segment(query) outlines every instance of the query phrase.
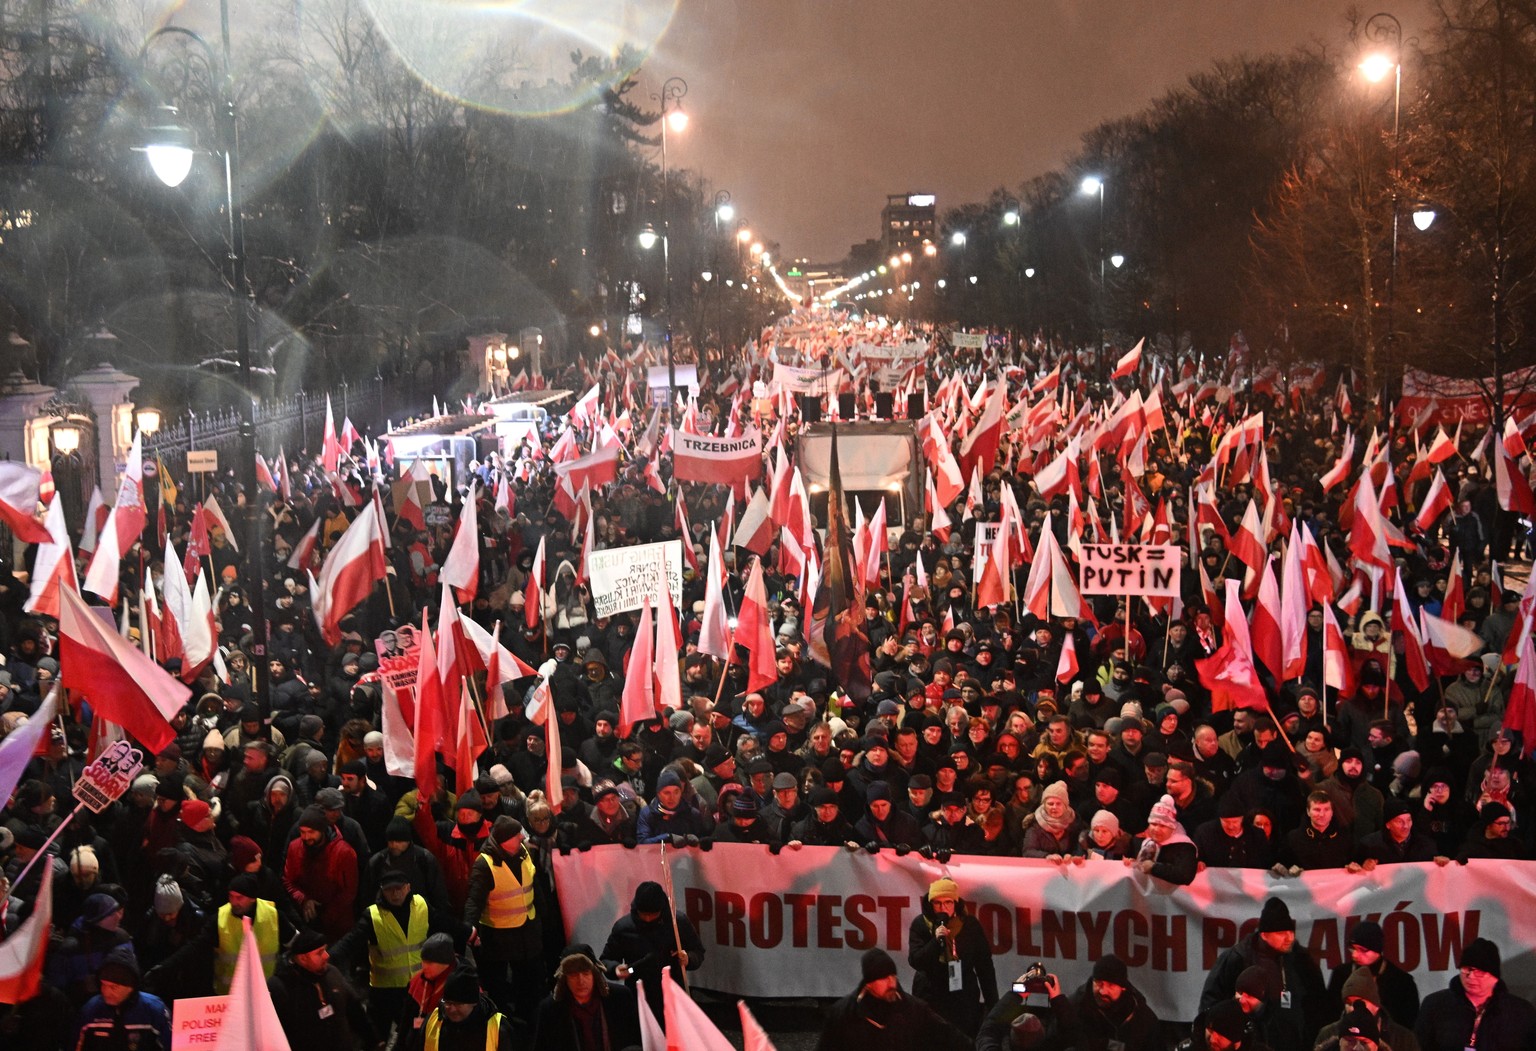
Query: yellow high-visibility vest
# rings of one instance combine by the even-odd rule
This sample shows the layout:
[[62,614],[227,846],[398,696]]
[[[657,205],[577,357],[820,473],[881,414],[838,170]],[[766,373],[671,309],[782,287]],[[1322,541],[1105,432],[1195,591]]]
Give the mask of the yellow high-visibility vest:
[[[224,995],[229,993],[237,959],[243,942],[243,926],[240,917],[234,914],[230,905],[225,903],[219,910],[217,916],[218,941],[214,964],[214,987],[217,994]],[[265,978],[270,978],[274,973],[280,947],[279,918],[274,902],[258,899],[252,922]]]
[[[424,1029],[424,1042],[423,1051],[438,1051],[439,1039],[442,1023],[442,1010],[439,1005],[429,1017]],[[487,1021],[485,1051],[498,1051],[500,1025],[503,1017],[500,1013],[494,1013]]]
[[376,942],[369,945],[370,986],[377,989],[405,988],[420,962],[420,951],[428,933],[428,905],[421,896],[413,894],[410,900],[410,912],[406,929],[402,930],[395,914],[375,904],[368,907]]
[[521,882],[510,866],[483,855],[489,864],[494,881],[494,885],[488,895],[480,917],[480,923],[493,928],[518,928],[535,916],[534,893],[535,865],[525,850],[519,859]]

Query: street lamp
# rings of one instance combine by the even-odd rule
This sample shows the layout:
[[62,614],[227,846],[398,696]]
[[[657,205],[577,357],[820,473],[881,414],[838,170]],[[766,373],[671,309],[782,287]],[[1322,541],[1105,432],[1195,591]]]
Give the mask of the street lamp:
[[1421,232],[1428,231],[1437,218],[1437,211],[1427,208],[1419,208],[1412,213],[1412,220],[1416,228]]
[[1122,267],[1125,261],[1125,255],[1116,252],[1109,257],[1109,261],[1114,268],[1118,269]]
[[680,101],[687,95],[688,85],[683,78],[673,76],[664,81],[660,93],[651,96],[659,101],[662,121],[661,156],[662,180],[662,242],[666,350],[668,374],[668,403],[670,420],[675,397],[676,379],[673,346],[672,296],[670,277],[670,207],[667,158],[668,129],[679,134],[687,127],[688,116]]
[[[255,401],[252,378],[249,311],[252,295],[247,281],[236,94],[232,65],[229,0],[220,0],[221,51],[217,53],[200,34],[178,26],[165,26],[146,39],[140,61],[152,43],[166,36],[196,44],[218,97],[213,105],[217,134],[217,153],[222,157],[227,223],[227,254],[230,288],[237,301],[235,312],[236,360],[242,394],[239,401],[240,480],[244,490],[245,573],[251,588],[249,603],[252,625],[253,700],[264,710],[269,710],[267,654],[268,626],[265,611],[266,580],[263,563],[262,522],[256,466]],[[149,130],[144,150],[156,175],[168,186],[177,186],[190,172],[194,138],[173,120]]]
[[[1402,49],[1402,27],[1398,18],[1388,12],[1379,12],[1368,19],[1362,29],[1363,38],[1377,48],[1360,61],[1359,68],[1363,76],[1372,83],[1379,83],[1390,74],[1393,78],[1392,158],[1390,171],[1391,233],[1389,271],[1386,301],[1387,343],[1390,352],[1395,343],[1395,293],[1398,265],[1399,241],[1399,179]],[[1372,338],[1367,345],[1366,369],[1369,381],[1374,388],[1376,378],[1375,342]]]
[[647,251],[651,250],[656,244],[658,240],[658,235],[652,224],[648,223],[642,228],[638,236],[638,240],[641,247]]
[[967,242],[967,236],[964,231],[955,231],[951,236],[951,244],[956,247],[963,247]]
[[162,420],[162,413],[157,409],[147,406],[136,410],[135,419],[138,429],[142,434],[151,435],[157,433],[160,428]]
[[1087,175],[1081,180],[1080,193],[1087,196],[1096,196],[1098,200],[1098,212],[1097,235],[1099,264],[1098,309],[1100,325],[1099,342],[1095,357],[1095,368],[1099,383],[1103,382],[1105,369],[1106,327],[1106,307],[1105,286],[1106,276],[1104,246],[1104,218],[1105,180],[1099,175]]

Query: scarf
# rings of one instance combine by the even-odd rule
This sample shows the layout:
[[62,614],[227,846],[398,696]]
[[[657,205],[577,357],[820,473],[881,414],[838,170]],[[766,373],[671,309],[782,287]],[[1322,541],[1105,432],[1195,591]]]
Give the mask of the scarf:
[[1059,820],[1054,820],[1049,817],[1043,804],[1035,809],[1035,821],[1037,825],[1059,839],[1076,820],[1076,813],[1069,805]]

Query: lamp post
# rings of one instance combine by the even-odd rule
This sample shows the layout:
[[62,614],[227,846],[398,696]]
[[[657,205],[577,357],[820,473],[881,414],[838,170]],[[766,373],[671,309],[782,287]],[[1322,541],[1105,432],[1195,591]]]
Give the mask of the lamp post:
[[[1368,19],[1362,29],[1363,38],[1378,48],[1363,59],[1359,65],[1362,75],[1372,83],[1381,82],[1389,73],[1393,78],[1392,158],[1389,174],[1390,192],[1390,254],[1386,301],[1387,341],[1389,355],[1395,344],[1395,293],[1398,265],[1399,241],[1399,180],[1402,49],[1402,28],[1399,19],[1387,12],[1379,12]],[[1372,338],[1367,345],[1366,369],[1369,382],[1374,389],[1376,378],[1375,342]]]
[[[220,0],[221,51],[217,54],[201,35],[176,25],[160,28],[146,40],[144,51],[159,38],[173,36],[196,45],[218,94],[214,112],[217,134],[217,153],[222,157],[227,219],[227,261],[231,291],[236,299],[235,322],[237,367],[243,391],[239,401],[240,480],[246,494],[244,509],[245,571],[251,590],[248,600],[253,623],[252,666],[253,699],[264,708],[268,708],[267,623],[265,612],[265,576],[262,555],[262,535],[256,467],[255,402],[252,381],[249,314],[251,294],[247,281],[242,196],[239,183],[240,159],[235,84],[232,70],[229,1]],[[193,136],[173,122],[150,130],[150,139],[143,149],[156,175],[169,187],[175,187],[189,174],[194,155]]]
[[1099,175],[1089,175],[1084,177],[1080,185],[1080,193],[1090,196],[1097,196],[1098,204],[1097,238],[1098,252],[1098,290],[1099,340],[1095,357],[1095,367],[1097,383],[1104,383],[1106,338],[1106,308],[1105,285],[1106,277],[1104,245],[1104,216],[1105,180]]
[[662,131],[661,148],[662,200],[662,226],[661,239],[663,262],[665,329],[665,339],[669,386],[668,393],[669,420],[675,403],[676,379],[673,344],[672,295],[670,276],[669,244],[670,236],[670,205],[668,183],[667,148],[669,128],[680,133],[687,127],[688,115],[681,107],[681,99],[687,95],[688,85],[683,78],[673,76],[664,81],[659,95],[653,94],[660,104]]
[[[713,218],[715,230],[715,236],[711,252],[711,270],[719,271],[718,252],[723,225],[728,229],[736,215],[729,191],[721,190],[715,194],[713,202]],[[709,293],[714,300],[717,308],[717,337],[720,341],[720,352],[723,358],[725,353],[723,303],[718,284]]]

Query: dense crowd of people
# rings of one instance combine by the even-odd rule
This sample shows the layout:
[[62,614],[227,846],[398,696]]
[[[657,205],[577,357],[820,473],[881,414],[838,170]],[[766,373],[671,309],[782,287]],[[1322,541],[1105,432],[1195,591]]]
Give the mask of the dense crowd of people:
[[[1141,501],[1159,506],[1173,544],[1194,536],[1175,604],[1095,597],[1079,617],[1037,617],[1013,601],[975,609],[974,528],[1016,504],[1035,550],[1049,527],[1063,551],[1080,539],[1067,497],[1042,498],[1031,480],[1043,462],[1017,430],[1005,434],[994,464],[946,510],[952,529],[915,514],[898,525],[877,582],[862,594],[870,652],[869,689],[851,689],[816,657],[815,616],[776,542],[756,555],[724,538],[724,602],[739,611],[753,564],[762,566],[775,645],[775,681],[749,691],[747,664],[699,652],[711,531],[741,511],[728,487],[669,483],[668,454],[637,455],[645,386],[613,355],[555,383],[601,391],[598,412],[545,420],[540,437],[473,464],[466,477],[434,476],[427,527],[403,518],[386,481],[410,465],[349,461],[330,479],[311,458],[283,465],[289,492],[243,493],[230,477],[215,485],[226,509],[256,498],[270,528],[260,582],[218,528],[210,538],[219,656],[195,681],[174,732],[120,801],[60,828],[90,748],[88,709],[69,703],[4,811],[5,932],[14,933],[52,881],[53,933],[41,986],[0,1013],[0,1029],[16,1048],[169,1049],[169,1000],[228,992],[248,919],[290,1046],[616,1050],[640,1043],[637,985],[660,1020],[664,970],[681,982],[704,962],[704,944],[658,883],[641,884],[603,947],[568,944],[551,857],[601,846],[763,844],[775,853],[816,845],[945,861],[979,855],[1133,867],[1171,890],[1210,868],[1270,869],[1277,880],[1305,870],[1533,856],[1532,769],[1520,731],[1504,726],[1522,594],[1501,578],[1528,524],[1506,507],[1470,433],[1448,462],[1455,505],[1422,530],[1412,520],[1428,482],[1411,480],[1419,437],[1357,395],[1357,407],[1252,391],[1198,404],[1165,390],[1166,423],[1146,434],[1142,473],[1132,476],[1118,447],[1087,452],[1080,474],[1100,480],[1094,514],[1129,523]],[[1425,998],[1385,953],[1380,928],[1363,922],[1350,931],[1351,963],[1325,980],[1281,902],[1268,901],[1253,935],[1223,956],[1188,1014],[1195,1048],[1428,1050],[1523,1047],[1533,1009],[1500,980],[1501,947],[1482,939],[1463,946],[1448,987]],[[827,1010],[823,1047],[1161,1048],[1181,1033],[1149,1010],[1126,963],[1106,955],[1076,991],[1041,972],[1001,989],[986,939],[952,878],[934,881],[910,930],[904,966],[880,949],[863,955],[859,988]],[[478,482],[479,584],[464,612],[546,679],[564,750],[548,756],[545,730],[527,718],[539,677],[512,680],[465,791],[445,765],[430,796],[385,760],[380,665],[403,627],[437,617],[443,567],[471,480]],[[1262,408],[1264,457],[1277,511],[1346,569],[1329,589],[1351,662],[1347,689],[1326,683],[1324,608],[1308,602],[1304,667],[1289,679],[1261,670],[1264,700],[1231,707],[1203,667],[1228,636],[1203,582],[1246,577],[1229,546],[1261,481],[1229,472],[1209,487],[1211,521],[1190,495],[1226,431]],[[681,705],[620,733],[624,675],[639,613],[597,617],[580,567],[583,536],[557,507],[551,451],[569,429],[589,449],[604,416],[629,455],[616,481],[589,494],[597,549],[678,538],[681,500],[699,569],[687,569],[679,613]],[[1435,667],[1428,687],[1414,685],[1390,584],[1345,595],[1357,575],[1342,517],[1349,486],[1319,487],[1351,429],[1378,428],[1399,498],[1385,509],[1407,540],[1393,550],[1411,612],[1447,613],[1485,643],[1484,656]],[[386,510],[388,571],[327,644],[293,553],[319,522],[315,568],[379,488]],[[16,574],[0,582],[0,729],[10,732],[39,708],[59,674],[56,622],[22,612],[28,586]],[[777,435],[764,478],[794,449],[797,403],[730,395],[768,376],[757,358],[710,364],[687,425],[721,434],[751,417]],[[920,384],[1009,382],[1010,405],[1046,373],[1006,346],[977,351],[936,346]],[[161,536],[124,554],[120,603],[137,611],[141,588],[167,574]],[[264,587],[270,627],[265,691],[257,690],[248,590]],[[165,514],[172,541],[183,551],[195,510],[186,492]],[[1059,430],[1088,386],[1061,385]],[[967,408],[943,425],[958,447]],[[1105,417],[1122,396],[1103,387]]]

